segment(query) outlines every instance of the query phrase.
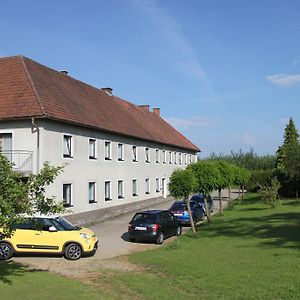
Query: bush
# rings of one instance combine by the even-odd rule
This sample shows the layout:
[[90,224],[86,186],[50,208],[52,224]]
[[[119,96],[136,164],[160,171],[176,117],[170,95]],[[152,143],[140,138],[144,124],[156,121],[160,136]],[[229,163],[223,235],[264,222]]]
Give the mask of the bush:
[[263,186],[270,184],[273,177],[273,169],[268,169],[264,170],[262,169],[260,170],[252,170],[251,172],[251,176],[249,182],[248,182],[246,187],[248,191],[253,192],[258,192],[262,185]]
[[266,185],[261,187],[261,196],[262,200],[265,204],[269,205],[273,208],[275,208],[277,201],[278,203],[279,197],[278,191],[280,187],[280,182],[276,179],[278,178],[274,178],[273,180],[272,178],[271,184]]

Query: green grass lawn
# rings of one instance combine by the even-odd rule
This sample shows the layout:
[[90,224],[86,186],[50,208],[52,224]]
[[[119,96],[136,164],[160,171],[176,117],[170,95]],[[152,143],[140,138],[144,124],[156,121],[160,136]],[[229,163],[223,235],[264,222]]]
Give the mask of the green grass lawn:
[[[290,201],[283,201],[275,210],[257,202],[257,196],[249,194],[243,202],[226,211],[224,216],[215,216],[211,224],[198,227],[198,232],[194,237],[190,232],[171,243],[157,249],[133,254],[128,258],[131,262],[140,266],[139,271],[132,272],[99,270],[88,286],[76,281],[45,272],[30,272],[13,264],[5,263],[0,263],[0,297],[14,299],[164,299],[300,299],[300,205]],[[33,297],[27,298],[23,295],[30,295],[30,290]]]

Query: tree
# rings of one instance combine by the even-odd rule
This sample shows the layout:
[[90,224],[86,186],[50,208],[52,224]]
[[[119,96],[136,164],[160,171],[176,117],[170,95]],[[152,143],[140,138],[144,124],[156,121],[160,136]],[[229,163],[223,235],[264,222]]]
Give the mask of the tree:
[[200,193],[204,195],[205,205],[205,210],[206,208],[208,222],[210,222],[210,212],[208,208],[207,202],[207,198],[211,193],[211,192],[217,188],[217,184],[219,175],[220,175],[218,169],[215,164],[211,161],[198,161],[198,162],[189,166],[188,169],[192,170],[194,174],[196,179],[196,183],[195,192]]
[[26,182],[22,179],[19,173],[13,171],[11,163],[7,159],[7,158],[0,154],[0,229],[1,227],[0,238],[9,237],[13,232],[11,225],[22,221],[22,217],[21,213],[32,215],[37,212],[45,214],[64,212],[64,208],[62,202],[58,202],[54,197],[45,197],[45,191],[46,187],[51,184],[54,180],[62,171],[64,166],[53,167],[46,161],[40,172],[35,175],[30,175]]
[[189,195],[193,192],[195,188],[196,182],[194,175],[192,171],[188,169],[183,170],[179,169],[178,169],[174,171],[170,177],[170,181],[168,186],[169,188],[170,194],[175,198],[181,198],[183,197],[187,204],[188,211],[190,218],[191,225],[193,233],[197,232],[196,231],[195,226],[192,215],[190,205],[190,200]]
[[235,176],[234,183],[237,184],[239,187],[239,198],[240,196],[240,190],[242,190],[242,198],[244,198],[244,194],[245,186],[249,180],[251,176],[251,172],[245,168],[240,167],[236,166],[234,170],[234,178]]
[[272,207],[270,208],[275,208],[277,200],[279,199],[279,196],[278,191],[280,187],[280,184],[277,178],[273,178],[270,185],[266,185],[261,187],[261,193],[262,201],[266,204],[270,205]]
[[169,186],[169,190],[171,195],[176,198],[181,198],[183,197],[187,204],[187,206],[190,218],[191,224],[192,229],[195,234],[196,231],[195,226],[192,215],[190,205],[190,201],[189,197],[192,192],[194,191],[195,187],[195,183],[196,183],[194,175],[191,170],[187,169],[183,170],[177,169],[172,174],[170,178]]

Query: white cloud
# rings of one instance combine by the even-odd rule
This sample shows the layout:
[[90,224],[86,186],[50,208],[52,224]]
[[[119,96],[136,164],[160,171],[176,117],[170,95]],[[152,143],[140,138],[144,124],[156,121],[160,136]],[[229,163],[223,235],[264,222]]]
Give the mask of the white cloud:
[[266,76],[267,80],[274,84],[281,86],[288,86],[296,84],[300,84],[300,74],[291,75],[287,74],[273,74],[275,75],[270,75]]
[[243,143],[249,146],[253,146],[257,140],[256,136],[255,136],[252,134],[245,132],[246,133],[232,134],[230,137]]
[[213,126],[216,122],[216,120],[215,118],[211,118],[203,117],[197,116],[199,117],[192,117],[188,119],[179,118],[175,117],[170,117],[166,118],[166,121],[176,128],[178,130],[186,130],[192,127],[201,128],[209,127]]

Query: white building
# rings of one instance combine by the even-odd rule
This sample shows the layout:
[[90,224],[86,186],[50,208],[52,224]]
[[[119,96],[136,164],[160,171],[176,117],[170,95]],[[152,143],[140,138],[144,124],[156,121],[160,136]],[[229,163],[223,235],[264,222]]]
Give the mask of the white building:
[[30,172],[37,173],[46,160],[53,165],[67,164],[63,172],[51,186],[47,192],[62,200],[76,213],[114,206],[162,196],[166,197],[168,193],[167,183],[173,170],[177,168],[184,168],[197,159],[198,148],[160,117],[160,112],[157,107],[150,111],[148,105],[138,106],[114,96],[110,88],[98,89],[77,80],[62,72],[58,72],[22,56],[0,58],[0,146],[4,155],[14,162],[15,168],[26,176]]

